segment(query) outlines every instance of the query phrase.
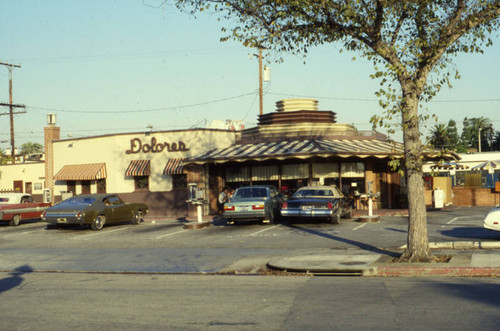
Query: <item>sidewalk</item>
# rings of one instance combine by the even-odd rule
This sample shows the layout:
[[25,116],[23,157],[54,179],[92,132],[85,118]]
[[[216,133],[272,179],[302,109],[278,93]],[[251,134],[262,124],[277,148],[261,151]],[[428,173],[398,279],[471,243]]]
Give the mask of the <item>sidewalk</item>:
[[[474,250],[470,248],[466,250],[446,250],[432,251],[436,255],[452,256],[448,262],[440,263],[405,263],[393,262],[392,252],[374,252],[358,250],[336,250],[307,252],[275,258],[266,264],[269,268],[283,271],[305,273],[316,275],[334,275],[376,277],[424,277],[428,276],[463,277],[500,277],[500,242],[495,244],[495,249],[482,249]],[[465,243],[460,246],[466,247]],[[492,248],[494,243],[490,243]]]

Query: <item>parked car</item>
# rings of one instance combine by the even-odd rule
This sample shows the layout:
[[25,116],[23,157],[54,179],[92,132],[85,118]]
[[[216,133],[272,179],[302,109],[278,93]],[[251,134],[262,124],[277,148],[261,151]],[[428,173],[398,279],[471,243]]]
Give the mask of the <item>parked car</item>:
[[34,202],[32,196],[26,193],[8,193],[0,195],[0,221],[8,221],[10,226],[18,226],[22,220],[35,219],[40,219],[42,212],[52,204],[48,203],[42,203]]
[[279,193],[275,187],[264,185],[259,185],[257,186],[246,186],[238,188],[235,191],[229,202],[225,203],[223,217],[232,221],[251,220],[266,220],[270,223],[274,223],[279,218],[281,205],[283,201],[283,195]]
[[42,220],[51,224],[55,224],[59,225],[64,224],[89,224],[92,230],[101,230],[105,224],[132,221],[133,224],[139,224],[148,211],[148,205],[141,203],[125,203],[117,194],[89,194],[85,195],[80,195],[69,198],[46,210],[42,215]]
[[483,222],[483,224],[484,228],[497,231],[500,231],[500,207],[496,208],[494,208],[488,213]]
[[340,217],[352,218],[352,211],[354,207],[354,200],[344,196],[342,192],[335,186],[308,186],[300,188],[293,194],[291,198],[284,202],[281,209],[281,216],[286,218],[317,219],[323,219],[335,224],[339,222]]

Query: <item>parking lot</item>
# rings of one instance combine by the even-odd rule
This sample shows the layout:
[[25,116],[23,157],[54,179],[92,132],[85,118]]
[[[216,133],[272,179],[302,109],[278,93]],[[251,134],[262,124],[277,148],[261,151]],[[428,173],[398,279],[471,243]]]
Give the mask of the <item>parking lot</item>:
[[[11,227],[4,223],[0,225],[0,247],[5,248],[176,248],[199,248],[208,249],[212,248],[305,249],[332,249],[364,248],[371,246],[382,248],[397,248],[406,242],[407,217],[385,216],[377,223],[362,223],[354,219],[342,219],[339,225],[316,222],[282,222],[275,224],[264,224],[256,222],[241,224],[230,224],[222,220],[214,220],[211,227],[198,230],[187,230],[183,228],[185,221],[172,219],[150,218],[138,225],[128,223],[106,226],[102,231],[92,231],[82,225],[64,228],[49,227],[43,222],[26,222],[17,227]],[[428,217],[429,240],[435,242],[466,240],[499,240],[500,233],[483,229],[482,224],[484,217],[490,208],[486,207],[454,208],[439,211],[429,211]]]

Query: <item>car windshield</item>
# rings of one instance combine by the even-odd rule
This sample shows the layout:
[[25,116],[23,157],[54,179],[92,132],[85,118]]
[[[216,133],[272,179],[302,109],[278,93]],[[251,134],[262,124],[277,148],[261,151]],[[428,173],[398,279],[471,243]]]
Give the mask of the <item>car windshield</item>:
[[95,199],[96,198],[88,197],[73,197],[60,202],[59,205],[61,207],[70,207],[72,208],[80,206],[88,206],[94,203]]
[[257,198],[266,198],[267,196],[267,192],[266,188],[258,187],[249,187],[245,188],[241,188],[237,189],[233,197],[233,199],[238,199]]
[[328,189],[301,189],[303,190],[299,190],[292,196],[297,197],[334,197],[334,194],[332,190]]

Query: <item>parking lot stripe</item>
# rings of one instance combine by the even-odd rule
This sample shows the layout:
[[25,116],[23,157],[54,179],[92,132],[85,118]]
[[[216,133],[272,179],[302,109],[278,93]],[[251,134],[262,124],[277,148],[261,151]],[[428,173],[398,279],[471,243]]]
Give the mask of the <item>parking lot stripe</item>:
[[446,226],[451,224],[455,221],[462,218],[471,218],[471,216],[458,216],[460,217],[455,217],[446,223],[446,225],[442,225],[441,227],[446,227]]
[[280,225],[276,225],[271,227],[270,227],[256,232],[251,234],[250,235],[250,236],[254,236],[261,233],[275,228],[279,226]]
[[127,227],[123,227],[125,228],[121,228],[107,231],[103,231],[95,232],[88,234],[79,236],[75,236],[70,239],[84,239],[88,237],[92,237],[93,236],[106,234],[115,232],[122,231],[127,229]]
[[364,223],[360,225],[354,228],[353,227],[353,231],[355,231],[363,227],[367,224],[369,223]]
[[180,230],[182,231],[177,231],[172,233],[168,233],[163,235],[157,236],[156,239],[159,239],[169,236],[184,232],[187,230]]

